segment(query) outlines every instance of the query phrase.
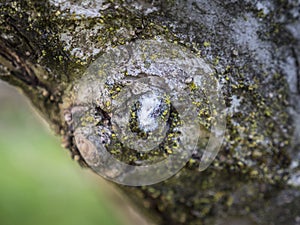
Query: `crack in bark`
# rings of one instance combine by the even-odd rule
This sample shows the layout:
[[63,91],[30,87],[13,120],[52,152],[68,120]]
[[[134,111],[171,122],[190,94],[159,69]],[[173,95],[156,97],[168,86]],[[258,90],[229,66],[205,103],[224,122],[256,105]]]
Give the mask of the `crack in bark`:
[[[36,76],[35,76],[33,71],[27,63],[27,62],[20,57],[13,51],[8,47],[0,40],[0,47],[1,51],[0,52],[0,56],[5,60],[4,62],[0,61],[0,63],[9,69],[12,76],[13,76],[25,83],[34,87],[39,86],[45,86],[40,84],[39,85],[39,81]],[[10,65],[7,64],[10,62]]]

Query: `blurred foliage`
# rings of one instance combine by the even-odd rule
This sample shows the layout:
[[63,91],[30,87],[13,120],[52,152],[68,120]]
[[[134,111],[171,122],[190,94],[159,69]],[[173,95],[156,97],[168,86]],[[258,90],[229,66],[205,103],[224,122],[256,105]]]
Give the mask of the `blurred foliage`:
[[60,148],[60,141],[52,135],[25,103],[14,96],[10,93],[4,92],[7,88],[0,85],[0,225],[34,225],[39,224],[48,225],[122,225],[126,224],[118,212],[111,203],[109,195],[107,198],[107,187],[105,192],[101,186],[88,171],[84,171],[74,162],[70,158],[67,151]]

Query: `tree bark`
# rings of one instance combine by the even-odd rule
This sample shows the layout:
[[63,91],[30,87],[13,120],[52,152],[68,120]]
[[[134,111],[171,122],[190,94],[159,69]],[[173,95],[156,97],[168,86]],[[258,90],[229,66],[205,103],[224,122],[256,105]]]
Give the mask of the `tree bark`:
[[273,224],[300,224],[300,155],[299,150],[300,124],[300,1],[267,0],[259,2],[230,0],[222,1],[215,0],[211,1],[194,0],[152,1],[145,0],[133,1],[98,1],[94,0],[80,1],[36,0],[16,1],[0,0],[0,79],[20,88],[36,108],[47,120],[57,134],[61,135],[65,146],[82,166],[88,166],[75,144],[73,131],[68,124],[65,110],[69,103],[66,96],[72,95],[74,86],[79,82],[87,68],[100,56],[116,46],[133,43],[139,40],[153,40],[159,37],[189,50],[204,60],[213,68],[222,87],[228,114],[226,119],[227,127],[224,143],[217,157],[207,170],[198,172],[199,157],[192,158],[182,170],[170,179],[154,185],[139,187],[117,186],[127,195],[157,224]]

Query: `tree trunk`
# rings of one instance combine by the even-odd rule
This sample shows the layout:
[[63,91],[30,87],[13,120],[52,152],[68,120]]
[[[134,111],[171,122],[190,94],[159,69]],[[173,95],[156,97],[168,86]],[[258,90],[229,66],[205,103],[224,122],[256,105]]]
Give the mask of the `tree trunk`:
[[[78,127],[83,126],[83,118],[90,124],[97,122],[96,116],[100,113],[103,118],[110,118],[109,104],[98,97],[104,104],[92,109],[95,104],[90,95],[98,95],[95,91],[105,75],[92,73],[93,62],[99,62],[115,81],[119,79],[114,73],[121,57],[113,55],[116,50],[121,56],[124,46],[132,57],[121,66],[132,66],[129,72],[142,71],[136,76],[142,79],[154,71],[171,84],[172,70],[167,64],[176,58],[178,64],[184,62],[183,78],[193,71],[194,59],[212,69],[213,73],[209,75],[216,79],[224,97],[227,115],[226,120],[226,132],[222,146],[216,158],[206,170],[199,172],[202,158],[197,154],[192,154],[191,158],[183,169],[171,178],[155,184],[135,187],[118,184],[119,188],[134,201],[139,208],[157,224],[267,224],[300,224],[300,154],[298,149],[300,133],[300,43],[300,1],[268,0],[259,2],[226,0],[227,1],[177,0],[158,1],[141,0],[137,1],[57,0],[32,0],[20,1],[0,0],[0,78],[19,88],[31,99],[32,103],[62,138],[65,146],[82,166],[93,167],[93,148],[88,148],[86,143],[78,147],[81,142],[76,138],[74,116],[79,111],[89,112],[92,118],[81,117],[81,122],[76,121]],[[154,51],[152,62],[156,62],[154,57],[166,57],[165,67],[149,69],[141,68],[147,63],[136,60],[143,54]],[[121,151],[115,154],[117,158],[133,163],[127,156],[127,151],[124,146]],[[192,93],[196,93],[198,87],[196,81],[185,80]],[[114,174],[114,169],[110,168],[110,175],[106,174],[112,180],[121,174]],[[113,92],[120,92],[115,82],[112,88],[107,90]],[[207,121],[209,117],[200,114],[200,121]],[[177,74],[174,79],[177,86],[180,79]],[[121,81],[126,75],[119,75]],[[204,85],[203,89],[211,89]]]

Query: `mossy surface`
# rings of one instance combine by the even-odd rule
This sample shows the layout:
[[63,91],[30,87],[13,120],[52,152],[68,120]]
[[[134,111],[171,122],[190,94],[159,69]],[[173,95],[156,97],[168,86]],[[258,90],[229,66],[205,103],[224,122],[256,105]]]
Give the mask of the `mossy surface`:
[[[20,2],[8,1],[0,5],[0,42],[23,60],[28,67],[40,66],[32,72],[35,76],[24,79],[9,70],[8,66],[0,67],[0,78],[20,87],[55,128],[56,132],[64,135],[66,147],[70,148],[74,157],[84,164],[72,141],[72,135],[63,119],[64,113],[62,109],[71,104],[62,100],[65,95],[70,95],[71,86],[82,76],[83,72],[91,62],[108,49],[120,45],[133,42],[137,39],[152,39],[156,36],[162,36],[169,41],[186,47],[212,65],[223,88],[226,104],[228,108],[227,133],[222,149],[213,164],[204,172],[198,172],[198,162],[197,158],[191,160],[181,172],[165,182],[151,186],[136,188],[119,186],[140,206],[151,215],[157,218],[158,224],[222,224],[222,217],[230,221],[242,217],[251,224],[283,224],[297,224],[299,186],[295,186],[289,179],[299,172],[299,165],[291,169],[292,162],[300,162],[294,132],[297,128],[295,116],[297,111],[300,91],[299,72],[299,59],[300,51],[298,34],[294,29],[299,23],[298,3],[287,1],[263,1],[260,5],[246,1],[183,1],[136,1],[105,1],[96,16],[79,15],[67,8],[62,8],[49,2],[28,0]],[[294,197],[288,202],[281,201],[288,192]],[[0,66],[5,57],[12,54],[3,54],[0,49]],[[284,208],[297,208],[290,215]],[[271,214],[273,209],[282,215],[278,216]],[[18,71],[26,74],[26,70],[21,66]],[[76,7],[76,1],[70,1],[71,6]],[[289,77],[296,70],[295,77]]]

